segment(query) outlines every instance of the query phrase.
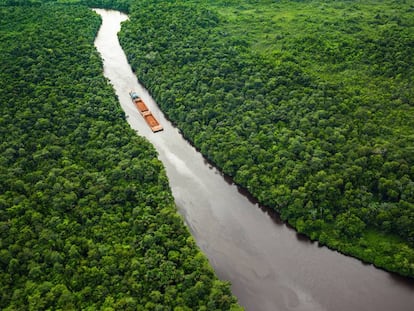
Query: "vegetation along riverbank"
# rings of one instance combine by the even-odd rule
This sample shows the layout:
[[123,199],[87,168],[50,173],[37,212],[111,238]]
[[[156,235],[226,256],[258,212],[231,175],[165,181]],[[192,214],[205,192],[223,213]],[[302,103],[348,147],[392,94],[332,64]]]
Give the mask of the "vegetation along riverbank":
[[204,255],[200,252],[176,210],[164,169],[152,146],[129,127],[112,88],[103,76],[101,60],[93,44],[101,20],[92,10],[83,6],[14,2],[19,5],[0,6],[0,259],[0,310],[239,310],[236,300],[231,294],[229,284],[218,280]]
[[414,6],[407,1],[268,1],[156,1],[134,1],[129,10],[130,22],[125,23],[120,35],[121,43],[138,77],[151,92],[163,110],[204,155],[267,206],[278,211],[280,215],[300,232],[325,245],[402,275],[414,277],[414,111],[413,104]]
[[6,0],[1,8],[0,127],[1,132],[0,181],[0,271],[1,309],[11,310],[26,306],[33,309],[131,308],[149,310],[168,305],[181,309],[237,309],[228,284],[218,281],[210,267],[195,245],[176,213],[164,171],[152,147],[128,128],[113,92],[102,76],[102,64],[93,46],[100,19],[88,9],[67,4],[79,3],[122,9],[131,15],[120,33],[120,40],[136,73],[168,116],[206,157],[267,206],[274,209],[298,231],[323,244],[399,274],[414,277],[414,112],[413,104],[414,6],[408,1],[243,1],[159,1],[112,0],[66,1],[67,5],[41,5],[41,1]]

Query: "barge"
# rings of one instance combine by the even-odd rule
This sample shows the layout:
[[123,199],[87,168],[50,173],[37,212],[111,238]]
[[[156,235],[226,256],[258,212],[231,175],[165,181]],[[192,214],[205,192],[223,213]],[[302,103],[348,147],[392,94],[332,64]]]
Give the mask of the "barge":
[[132,101],[148,125],[154,133],[163,130],[162,126],[154,116],[148,108],[147,106],[137,93],[131,91],[129,94],[130,96]]

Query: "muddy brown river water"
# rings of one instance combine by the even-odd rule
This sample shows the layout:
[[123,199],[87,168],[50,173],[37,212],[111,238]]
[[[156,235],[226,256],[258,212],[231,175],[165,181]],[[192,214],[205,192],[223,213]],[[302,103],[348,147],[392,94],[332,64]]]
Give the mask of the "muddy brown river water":
[[[232,283],[232,291],[247,311],[282,311],[286,310],[321,311],[325,310],[344,311],[392,311],[414,311],[414,281],[402,278],[367,265],[353,258],[344,256],[301,237],[293,230],[261,208],[205,160],[180,134],[163,115],[150,95],[138,82],[128,63],[117,37],[121,22],[126,20],[127,16],[119,12],[97,9],[96,12],[102,16],[103,23],[96,39],[95,44],[104,61],[104,74],[112,83],[130,125],[140,135],[145,137],[155,146],[166,169],[177,207],[200,247],[207,256],[219,277]],[[132,89],[142,97],[156,117],[164,127],[164,131],[154,134],[133,105],[128,94]]]

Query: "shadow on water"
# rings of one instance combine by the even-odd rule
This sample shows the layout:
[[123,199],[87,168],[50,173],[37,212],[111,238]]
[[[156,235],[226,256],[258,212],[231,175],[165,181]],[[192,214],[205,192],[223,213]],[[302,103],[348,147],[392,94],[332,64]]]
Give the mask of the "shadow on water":
[[[198,242],[203,245],[206,253],[224,279],[231,281],[240,302],[246,305],[246,310],[263,311],[288,310],[305,311],[321,311],[325,310],[346,311],[351,310],[366,311],[411,310],[414,303],[414,282],[391,274],[387,275],[379,270],[358,265],[354,261],[335,252],[317,249],[316,244],[301,234],[297,234],[280,216],[275,210],[260,205],[257,200],[245,189],[235,184],[232,178],[226,176],[216,169],[215,165],[200,155],[196,148],[189,150],[187,145],[194,147],[178,129],[171,127],[162,135],[146,135],[164,154],[165,164],[173,166],[171,183],[176,185],[180,199],[181,210],[193,231],[197,233]],[[131,86],[139,88],[135,77],[132,73],[116,37],[120,20],[125,19],[117,13],[112,13],[100,11],[107,26],[112,26],[100,31],[96,42],[102,56],[106,58],[105,65],[105,72],[117,89],[117,94],[127,94]],[[141,116],[131,109],[129,98],[120,96],[121,105],[130,116],[127,120],[135,130],[141,130]],[[192,181],[200,184],[200,191],[192,191]],[[291,295],[297,297],[299,304],[289,305]],[[207,168],[206,172],[196,171],[203,165]],[[238,209],[232,209],[235,204],[240,205]],[[142,134],[148,131],[145,124]],[[216,177],[223,176],[223,181]],[[106,43],[113,42],[112,46]]]
[[276,211],[268,207],[258,204],[258,206],[262,211],[268,215],[273,222],[275,224],[278,226],[285,226],[292,230],[294,230],[290,225],[281,219],[280,214]]
[[[307,236],[301,233],[296,232],[296,237],[299,242],[309,244],[313,244],[316,242],[312,240]],[[290,229],[294,230],[293,228]]]
[[389,273],[389,278],[399,286],[402,286],[412,291],[413,292],[412,294],[414,295],[414,278],[405,277],[394,273]]
[[[295,229],[282,220],[279,213],[273,209],[260,204],[257,198],[252,195],[247,189],[235,183],[232,177],[220,171],[220,170],[215,164],[204,157],[201,152],[196,149],[199,154],[203,156],[204,164],[210,169],[214,169],[222,176],[224,180],[228,185],[237,187],[238,193],[249,201],[253,205],[259,208],[263,212],[267,214],[275,225],[282,226],[286,225],[289,229],[293,230]],[[194,148],[196,146],[192,145]]]

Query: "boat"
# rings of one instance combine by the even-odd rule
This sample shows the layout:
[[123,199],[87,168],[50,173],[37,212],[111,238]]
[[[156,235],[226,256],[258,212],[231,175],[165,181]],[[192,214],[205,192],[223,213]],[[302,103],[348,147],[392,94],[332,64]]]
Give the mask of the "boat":
[[131,98],[132,101],[148,125],[154,133],[157,132],[164,130],[162,126],[154,116],[142,99],[136,92],[131,91],[129,94]]

